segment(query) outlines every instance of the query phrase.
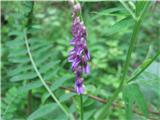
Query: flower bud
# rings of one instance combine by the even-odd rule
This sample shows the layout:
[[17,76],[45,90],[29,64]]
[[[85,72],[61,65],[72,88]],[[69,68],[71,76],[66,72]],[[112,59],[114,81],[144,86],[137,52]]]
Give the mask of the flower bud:
[[75,13],[80,12],[81,8],[80,4],[78,2],[77,4],[73,6],[73,10]]

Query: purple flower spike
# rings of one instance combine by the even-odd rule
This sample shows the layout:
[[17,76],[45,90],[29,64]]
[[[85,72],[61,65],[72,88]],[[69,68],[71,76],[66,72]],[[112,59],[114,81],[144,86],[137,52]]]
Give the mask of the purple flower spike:
[[87,46],[86,41],[86,37],[87,33],[86,32],[86,28],[83,22],[82,20],[81,22],[79,15],[78,17],[78,13],[80,13],[81,7],[79,3],[78,4],[71,6],[73,7],[73,11],[72,16],[73,17],[72,30],[73,39],[70,41],[70,45],[72,45],[74,47],[69,53],[68,61],[72,63],[72,69],[75,74],[76,74],[75,87],[76,90],[78,94],[83,94],[84,92],[82,73],[90,74],[90,68],[88,64],[87,63],[88,60],[90,60],[90,55]]

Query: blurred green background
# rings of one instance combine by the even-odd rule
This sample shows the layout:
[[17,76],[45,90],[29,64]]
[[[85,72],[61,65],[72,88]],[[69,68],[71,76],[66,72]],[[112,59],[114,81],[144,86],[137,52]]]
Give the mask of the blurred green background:
[[[66,116],[59,108],[49,95],[39,79],[31,64],[30,60],[28,56],[24,38],[24,29],[29,28],[29,38],[28,39],[32,55],[41,74],[52,90],[59,99],[69,110],[74,116],[75,120],[78,120],[80,108],[79,107],[79,99],[77,94],[62,88],[74,88],[74,75],[71,70],[71,64],[67,62],[68,52],[72,47],[68,44],[72,37],[71,32],[72,16],[71,18],[72,10],[67,2],[54,2],[50,1],[42,2],[34,2],[33,13],[30,17],[28,14],[31,10],[32,2],[20,1],[22,2],[4,2],[3,0],[1,8],[1,26],[2,60],[1,65],[2,75],[1,98],[2,120],[34,120],[66,120]],[[84,101],[84,116],[85,120],[95,120],[95,114],[104,104],[87,96],[90,95],[97,96],[104,99],[108,99],[113,93],[120,83],[119,79],[122,72],[122,67],[125,61],[126,55],[129,45],[134,23],[133,19],[130,14],[120,2],[106,1],[102,2],[81,2],[83,19],[87,30],[87,43],[91,55],[91,59],[89,62],[91,69],[91,73],[84,77],[85,90]],[[142,26],[138,35],[138,40],[132,56],[128,75],[129,77],[134,70],[146,59],[153,56],[156,52],[160,50],[160,3],[152,1],[151,6],[142,22]],[[139,76],[134,82],[138,84],[141,91],[147,104],[149,109],[156,112],[160,110],[160,57],[150,65],[148,69]],[[106,120],[125,120],[125,111],[124,107],[111,107],[109,114]],[[146,120],[150,119],[136,113],[133,113],[133,120]],[[124,106],[124,103],[121,92],[115,102],[118,106]],[[134,1],[127,2],[127,4],[131,9],[135,10],[135,5]],[[149,114],[150,117],[158,120],[160,119],[159,115],[153,114]],[[134,106],[140,111],[136,105]]]

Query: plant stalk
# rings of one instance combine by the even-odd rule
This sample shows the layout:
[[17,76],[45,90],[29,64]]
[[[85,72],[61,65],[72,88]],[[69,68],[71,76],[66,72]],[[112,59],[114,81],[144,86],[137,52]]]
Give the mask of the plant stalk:
[[83,96],[84,95],[80,94],[80,116],[81,120],[83,120]]

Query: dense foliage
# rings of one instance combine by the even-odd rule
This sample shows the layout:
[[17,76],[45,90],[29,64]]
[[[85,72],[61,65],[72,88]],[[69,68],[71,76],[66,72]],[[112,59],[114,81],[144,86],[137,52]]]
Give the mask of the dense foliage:
[[[83,96],[84,120],[98,120],[102,119],[107,120],[146,120],[150,119],[159,120],[160,116],[160,45],[160,3],[156,2],[138,2],[132,1],[128,2],[124,2],[120,0],[120,2],[107,1],[101,2],[81,2],[83,19],[87,30],[87,42],[91,57],[90,63],[90,75],[84,75],[85,92]],[[42,81],[37,74],[30,58],[28,49],[29,49],[38,71],[49,88],[61,104],[67,111],[75,120],[79,119],[80,107],[80,102],[79,95],[74,90],[74,74],[71,69],[71,64],[67,61],[68,55],[68,51],[72,49],[68,42],[72,39],[71,32],[71,22],[72,20],[70,7],[67,2],[55,2],[49,1],[43,2],[19,1],[15,2],[2,2],[1,14],[2,58],[1,68],[2,72],[1,105],[2,112],[1,115],[3,120],[67,120],[66,115],[46,89]],[[132,44],[131,42],[135,26],[137,22],[141,22],[140,27],[136,29],[138,30],[136,41],[133,45],[133,50],[131,58],[128,62],[129,68],[126,75],[123,86],[115,98],[113,96],[119,87],[124,71],[124,66],[126,62],[127,51]],[[144,13],[143,19],[137,20],[136,16],[140,16]],[[107,104],[109,99],[112,105]],[[28,43],[29,48],[26,47]],[[109,98],[114,98],[113,100]]]

